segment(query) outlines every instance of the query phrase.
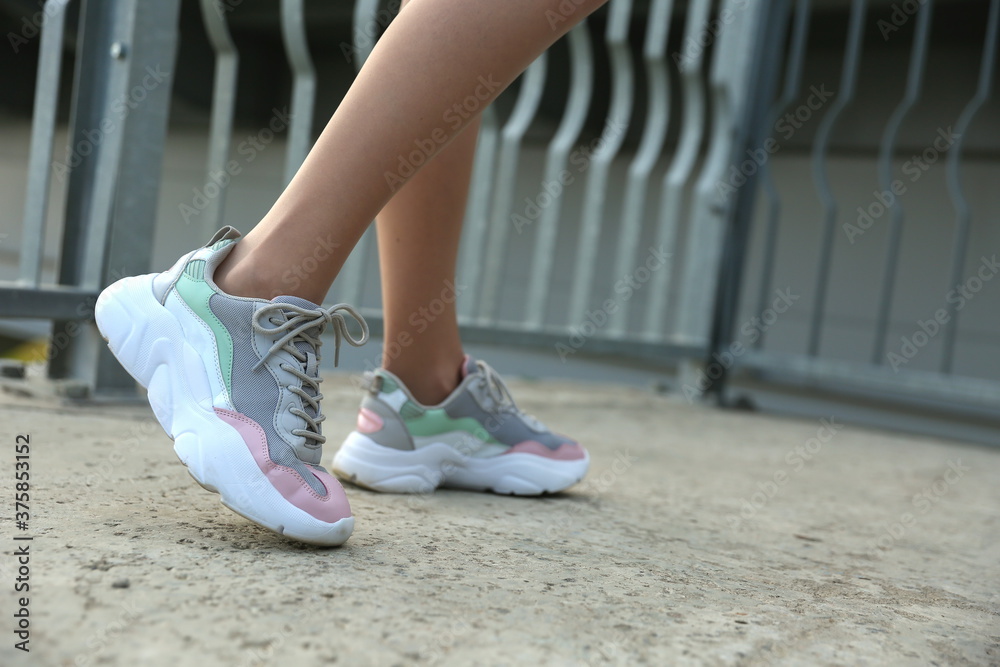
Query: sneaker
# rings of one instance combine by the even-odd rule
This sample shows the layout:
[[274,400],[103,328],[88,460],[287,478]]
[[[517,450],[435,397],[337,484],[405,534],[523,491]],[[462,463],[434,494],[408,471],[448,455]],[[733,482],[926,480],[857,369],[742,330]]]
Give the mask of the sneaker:
[[589,457],[585,449],[572,440],[552,433],[536,419],[518,409],[501,377],[486,363],[466,356],[459,386],[438,406],[424,406],[417,402],[399,378],[382,368],[365,375],[367,394],[362,401],[356,429],[349,435],[333,459],[332,470],[343,479],[377,491],[404,493],[424,493],[442,487],[492,491],[500,494],[531,495],[559,492],[580,481],[589,469]]
[[[271,301],[230,296],[216,287],[211,276],[241,235],[228,226],[219,231],[206,246],[185,255],[167,272],[124,278],[102,291],[96,305],[96,322],[109,347],[127,371],[148,390],[148,399],[160,424],[174,441],[174,450],[196,481],[206,489],[220,494],[222,504],[264,528],[297,540],[324,545],[340,545],[350,536],[355,522],[342,486],[320,465],[323,442],[319,368],[321,333],[332,324],[337,352],[342,339],[355,346],[367,341],[367,325],[355,310],[344,304],[324,308],[298,297],[282,296]],[[350,315],[361,325],[362,335],[355,340],[348,331],[344,315]]]

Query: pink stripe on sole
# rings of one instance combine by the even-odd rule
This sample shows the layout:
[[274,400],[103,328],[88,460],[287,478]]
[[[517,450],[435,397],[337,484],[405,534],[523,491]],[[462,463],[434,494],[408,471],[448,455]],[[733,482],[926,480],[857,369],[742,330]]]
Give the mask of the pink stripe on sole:
[[536,441],[530,440],[516,444],[503,454],[525,453],[556,460],[579,460],[585,458],[586,453],[583,447],[576,443],[563,443],[557,449],[553,450]]
[[272,485],[291,504],[323,522],[334,523],[351,515],[349,503],[341,485],[330,474],[311,468],[311,471],[326,489],[327,493],[325,497],[316,493],[297,471],[289,467],[276,464],[270,459],[266,436],[262,428],[255,421],[240,413],[215,407],[215,412],[221,419],[235,428],[243,439],[261,471]]

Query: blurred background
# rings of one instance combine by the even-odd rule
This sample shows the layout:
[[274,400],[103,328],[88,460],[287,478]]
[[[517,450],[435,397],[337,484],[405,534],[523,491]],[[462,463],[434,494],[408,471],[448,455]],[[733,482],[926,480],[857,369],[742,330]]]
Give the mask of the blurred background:
[[[817,416],[836,414],[860,423],[994,444],[1000,442],[1000,273],[1000,101],[995,94],[999,0],[801,0],[751,1],[614,0],[550,50],[488,110],[481,136],[460,261],[460,309],[467,346],[506,373],[642,386],[728,407]],[[17,375],[21,363],[42,363],[70,398],[106,399],[135,392],[89,324],[95,294],[118,277],[165,268],[225,223],[247,232],[265,213],[344,94],[368,52],[397,9],[393,3],[254,0],[119,0],[0,0],[0,197],[0,345],[5,373]],[[360,305],[378,334],[380,297],[374,234],[367,234],[327,299]],[[379,365],[380,341],[342,354],[341,370],[360,371]]]

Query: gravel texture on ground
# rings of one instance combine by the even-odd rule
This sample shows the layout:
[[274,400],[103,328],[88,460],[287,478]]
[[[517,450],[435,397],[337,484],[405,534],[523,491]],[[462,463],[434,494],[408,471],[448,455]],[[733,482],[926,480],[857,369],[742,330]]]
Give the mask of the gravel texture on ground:
[[[562,495],[530,499],[443,490],[427,496],[383,495],[347,486],[358,524],[345,546],[328,550],[291,543],[232,514],[188,476],[146,406],[68,404],[53,397],[44,382],[3,379],[0,414],[6,448],[2,475],[4,552],[14,553],[14,534],[30,535],[30,654],[14,649],[17,563],[12,555],[0,560],[2,665],[163,665],[634,665],[1000,665],[1000,451],[843,425],[833,414],[824,423],[691,406],[681,400],[618,387],[511,381],[521,407],[584,442],[592,454],[592,470],[585,482]],[[328,460],[353,423],[359,395],[343,375],[324,382]],[[16,531],[14,521],[14,440],[19,433],[31,434],[30,530]]]

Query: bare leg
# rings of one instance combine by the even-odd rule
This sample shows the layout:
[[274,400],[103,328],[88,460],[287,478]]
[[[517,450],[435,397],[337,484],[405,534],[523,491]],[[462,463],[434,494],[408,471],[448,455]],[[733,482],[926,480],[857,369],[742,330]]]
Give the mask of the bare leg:
[[[321,303],[348,255],[369,223],[417,168],[439,152],[541,52],[606,0],[582,0],[568,16],[560,14],[560,6],[574,5],[563,0],[421,0],[408,6],[386,31],[298,173],[259,225],[238,245],[214,275],[220,287],[231,294],[267,298],[290,293]],[[333,248],[306,281],[289,282],[288,268],[302,265],[320,245]],[[470,111],[469,96],[477,101]]]
[[479,124],[478,120],[467,127],[429,164],[423,169],[383,208],[376,223],[383,297],[384,333],[383,366],[403,380],[418,401],[426,405],[439,403],[457,386],[463,354],[456,317],[455,268]]
[[458,331],[454,288],[456,262],[479,125],[478,118],[463,130],[424,168],[419,172],[389,201],[378,215],[376,226],[378,241],[384,320],[383,366],[402,379],[418,401],[427,405],[438,403],[456,387],[463,350]]

